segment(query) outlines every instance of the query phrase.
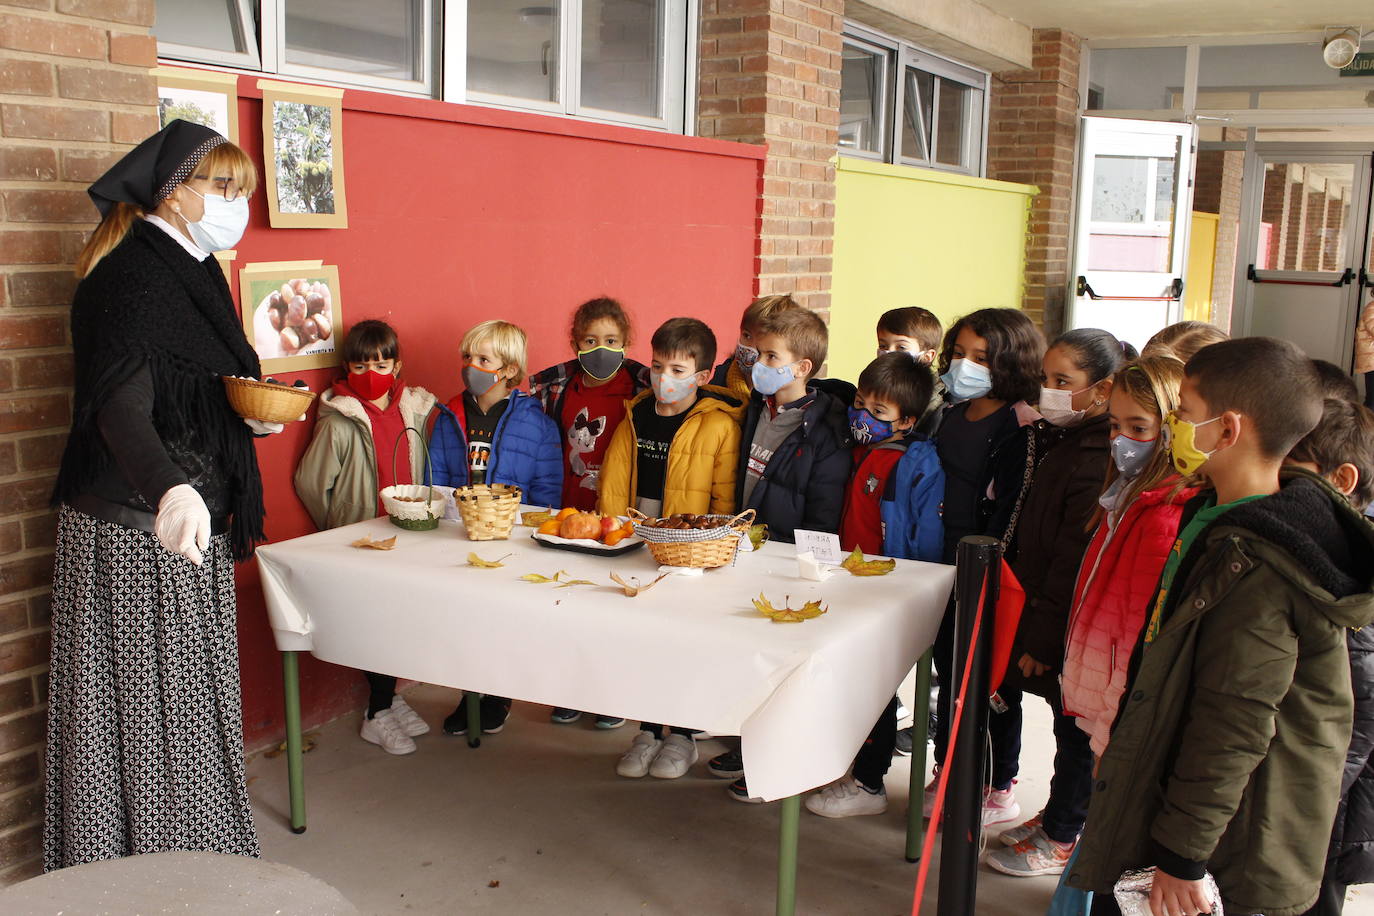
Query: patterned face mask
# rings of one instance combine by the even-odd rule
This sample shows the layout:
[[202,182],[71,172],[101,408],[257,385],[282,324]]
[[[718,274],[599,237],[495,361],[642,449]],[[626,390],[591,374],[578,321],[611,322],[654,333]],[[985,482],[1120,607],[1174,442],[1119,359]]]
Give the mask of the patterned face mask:
[[1220,416],[1198,423],[1193,423],[1179,418],[1172,411],[1165,419],[1163,431],[1174,467],[1184,476],[1196,474],[1206,463],[1217,450],[1205,451],[1198,448],[1195,443],[1196,429],[1220,420]]
[[691,395],[698,387],[695,375],[684,378],[673,378],[658,372],[650,371],[651,384],[658,402],[665,404],[675,403]]
[[1118,470],[1122,476],[1129,479],[1138,476],[1155,453],[1159,439],[1143,440],[1134,439],[1120,433],[1111,442],[1111,453]]

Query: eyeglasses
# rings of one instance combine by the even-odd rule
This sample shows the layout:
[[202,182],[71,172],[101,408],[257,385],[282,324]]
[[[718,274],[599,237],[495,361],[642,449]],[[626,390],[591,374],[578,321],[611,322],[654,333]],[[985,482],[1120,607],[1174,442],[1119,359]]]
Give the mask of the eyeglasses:
[[237,183],[231,176],[216,176],[212,178],[206,175],[194,175],[193,178],[199,180],[211,180],[218,192],[222,194],[226,201],[232,202],[240,196],[241,192]]

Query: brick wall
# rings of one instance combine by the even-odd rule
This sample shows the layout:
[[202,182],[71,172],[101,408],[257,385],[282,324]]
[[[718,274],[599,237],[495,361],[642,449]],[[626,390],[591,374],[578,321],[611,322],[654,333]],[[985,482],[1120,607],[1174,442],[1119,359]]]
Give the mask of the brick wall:
[[768,145],[762,188],[757,262],[758,294],[790,292],[801,302],[828,317],[833,238],[835,179],[833,164],[838,135],[843,0],[701,0],[698,131],[701,136]]
[[1078,94],[1082,41],[1074,34],[1058,29],[1036,29],[1032,37],[1032,68],[993,74],[988,155],[988,177],[1038,186],[1040,193],[1033,199],[1026,250],[1024,309],[1051,336],[1063,328],[1070,259],[1070,236],[1079,105]]
[[0,400],[0,677],[0,884],[24,878],[36,872],[41,830],[41,757],[44,738],[48,651],[48,603],[55,521],[47,502],[70,416],[71,377],[67,314],[74,283],[71,266],[98,216],[84,189],[128,147],[157,129],[155,83],[147,71],[155,64],[155,42],[148,32],[154,16],[154,0],[0,0]]

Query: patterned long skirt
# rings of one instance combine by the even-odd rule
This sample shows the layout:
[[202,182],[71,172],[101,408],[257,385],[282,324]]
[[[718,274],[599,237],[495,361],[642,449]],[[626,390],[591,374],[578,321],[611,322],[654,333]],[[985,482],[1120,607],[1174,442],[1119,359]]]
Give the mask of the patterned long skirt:
[[226,536],[214,537],[201,567],[163,549],[154,535],[95,519],[64,505],[59,518],[52,606],[52,644],[46,768],[44,867],[46,871],[96,860],[169,850],[192,850],[258,856],[259,849],[245,783],[233,564]]

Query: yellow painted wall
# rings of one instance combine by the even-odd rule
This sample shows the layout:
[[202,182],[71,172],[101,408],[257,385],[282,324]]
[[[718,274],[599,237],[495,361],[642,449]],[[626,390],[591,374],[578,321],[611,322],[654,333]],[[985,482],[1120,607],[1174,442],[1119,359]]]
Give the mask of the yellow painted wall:
[[829,375],[853,381],[876,354],[875,322],[885,310],[916,305],[933,311],[946,326],[959,316],[982,307],[1021,307],[1029,201],[1037,191],[1036,187],[841,157],[838,161],[831,307]]
[[1220,215],[1193,210],[1191,217],[1188,257],[1184,296],[1184,320],[1212,321],[1212,303],[1213,279]]

